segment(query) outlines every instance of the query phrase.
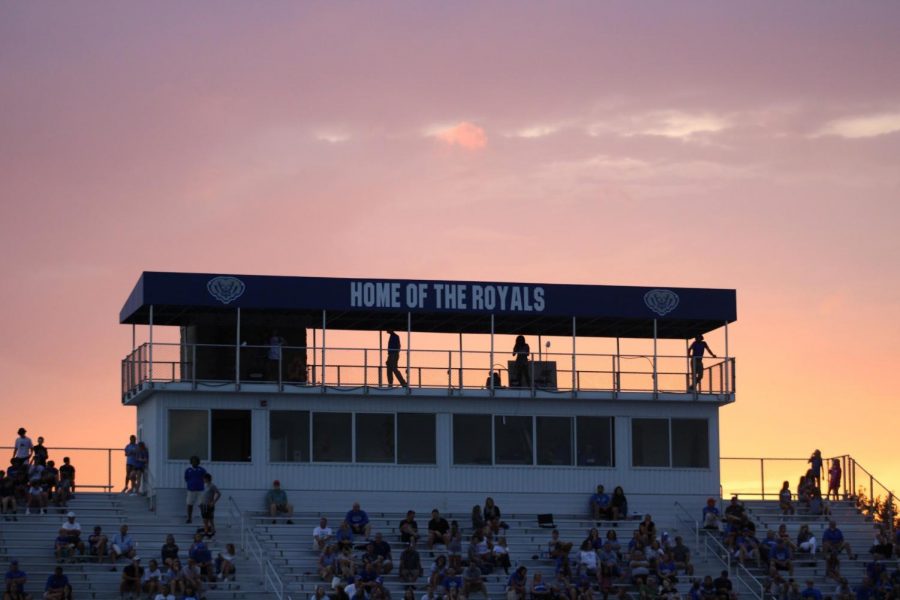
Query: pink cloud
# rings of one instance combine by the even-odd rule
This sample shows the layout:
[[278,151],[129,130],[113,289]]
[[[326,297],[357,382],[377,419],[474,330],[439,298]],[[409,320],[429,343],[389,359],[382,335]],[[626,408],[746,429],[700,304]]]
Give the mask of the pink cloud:
[[463,121],[458,124],[448,128],[437,130],[433,135],[438,139],[450,145],[457,145],[463,148],[471,150],[477,150],[483,148],[487,145],[487,136],[484,129],[472,123]]

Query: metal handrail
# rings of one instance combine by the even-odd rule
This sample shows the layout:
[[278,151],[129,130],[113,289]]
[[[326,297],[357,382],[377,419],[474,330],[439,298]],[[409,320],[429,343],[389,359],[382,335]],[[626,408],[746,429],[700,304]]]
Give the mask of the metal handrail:
[[230,516],[238,519],[240,524],[240,539],[241,549],[248,553],[258,564],[263,575],[264,590],[271,590],[278,600],[292,600],[291,594],[286,593],[285,586],[275,567],[266,553],[250,525],[246,523],[246,517],[232,496],[228,496]]
[[[558,391],[595,391],[673,393],[689,392],[730,396],[734,391],[734,357],[723,357],[704,367],[706,387],[694,391],[691,387],[691,374],[687,366],[674,370],[660,367],[660,362],[687,361],[684,355],[661,355],[554,352],[542,352],[539,361],[529,360],[532,372],[536,372],[536,365],[551,362],[560,363],[554,370],[560,382],[571,379],[571,386],[534,386],[535,378],[531,378],[531,389]],[[381,359],[384,355],[383,349],[349,346],[280,346],[277,368],[277,379],[242,379],[237,366],[244,361],[236,360],[233,368],[223,365],[222,376],[216,379],[204,378],[201,383],[233,383],[276,382],[282,391],[285,384],[359,388],[382,387],[383,381]],[[148,383],[189,381],[196,385],[198,380],[196,357],[198,349],[220,349],[241,354],[247,351],[262,353],[272,348],[268,345],[184,344],[173,342],[143,343],[122,360],[122,387],[124,396]],[[480,376],[468,379],[476,385],[464,386],[465,372],[490,373],[491,368],[463,366],[463,358],[466,354],[484,358],[487,366],[496,354],[486,350],[448,350],[423,348],[406,350],[406,356],[430,357],[447,356],[446,364],[434,363],[432,358],[424,358],[424,364],[406,366],[405,371],[411,377],[416,374],[417,382],[409,382],[412,387],[459,389],[484,388]],[[299,379],[286,380],[284,354],[292,351],[312,354],[313,363],[300,362],[307,370]],[[346,352],[362,353],[361,361],[349,363],[345,361],[328,364],[316,364],[316,358],[325,354],[326,348],[330,354]],[[622,364],[629,359],[642,359],[650,363],[646,370],[638,368],[623,371]],[[646,386],[623,385],[623,377],[650,379]],[[158,356],[168,348],[179,352],[178,360],[161,360]],[[583,363],[593,361],[608,362],[609,368],[585,368]],[[349,370],[362,373],[362,377],[349,380],[342,375]],[[423,375],[446,373],[446,384],[441,383],[441,376],[424,378]],[[600,386],[583,380],[593,376],[601,377]],[[369,382],[369,371],[376,368],[378,376]],[[152,351],[154,347],[158,349],[156,358],[151,359]],[[373,361],[369,359],[370,352],[379,358]],[[564,368],[569,361],[572,368]]]
[[691,513],[679,502],[675,500],[674,506],[682,512],[684,516],[680,518],[681,522],[688,524],[692,529],[694,536],[694,547],[699,548],[700,525],[698,520],[692,517]]

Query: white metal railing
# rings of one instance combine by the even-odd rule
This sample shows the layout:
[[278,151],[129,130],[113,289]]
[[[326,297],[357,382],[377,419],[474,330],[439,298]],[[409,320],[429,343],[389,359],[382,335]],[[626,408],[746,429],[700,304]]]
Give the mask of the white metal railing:
[[292,596],[286,592],[285,586],[275,567],[267,555],[255,534],[244,513],[239,507],[233,497],[229,495],[228,500],[229,513],[233,518],[237,518],[240,524],[240,541],[241,549],[254,559],[257,563],[263,576],[264,589],[271,592],[280,600],[292,600]]
[[722,563],[730,574],[753,595],[756,600],[763,600],[764,594],[764,584],[757,578],[742,564],[738,560],[735,564],[737,568],[733,568],[733,561],[731,553],[725,545],[720,541],[716,535],[711,533],[704,536],[704,553],[707,557],[710,550]]
[[[703,377],[695,391],[688,357],[680,355],[607,354],[564,352],[533,352],[525,373],[519,372],[511,353],[482,350],[453,350],[409,349],[402,352],[399,370],[410,387],[455,390],[495,388],[491,380],[491,373],[498,373],[506,386],[534,391],[569,393],[588,391],[674,393],[728,396],[735,392],[734,357],[714,359],[703,370]],[[150,383],[187,382],[197,386],[261,383],[277,384],[279,391],[290,387],[309,386],[365,390],[387,386],[386,350],[377,348],[305,346],[279,346],[278,351],[271,354],[272,346],[248,345],[156,343],[138,345],[122,362],[122,394],[126,395]]]
[[686,525],[692,531],[694,538],[694,547],[699,549],[700,545],[699,541],[700,533],[700,525],[698,520],[692,517],[690,512],[679,502],[675,500],[674,505],[676,509],[676,518],[678,522]]

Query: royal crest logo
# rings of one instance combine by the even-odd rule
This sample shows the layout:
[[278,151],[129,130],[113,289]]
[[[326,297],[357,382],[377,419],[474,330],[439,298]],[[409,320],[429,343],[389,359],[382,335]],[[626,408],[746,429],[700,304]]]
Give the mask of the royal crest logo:
[[244,292],[246,288],[245,284],[239,279],[231,276],[219,276],[210,280],[207,284],[207,289],[212,296],[224,304],[229,304],[241,296]]
[[644,302],[649,309],[660,316],[664,316],[674,310],[679,305],[679,296],[671,290],[663,289],[653,289],[644,294]]

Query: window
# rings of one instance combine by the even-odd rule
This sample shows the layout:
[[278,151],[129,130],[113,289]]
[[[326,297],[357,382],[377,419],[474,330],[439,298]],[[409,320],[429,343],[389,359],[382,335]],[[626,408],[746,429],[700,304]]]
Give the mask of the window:
[[270,411],[270,461],[275,462],[309,462],[310,458],[309,442],[310,438],[309,427],[309,411]]
[[356,414],[356,461],[367,463],[394,463],[394,414],[363,414]]
[[492,461],[492,443],[491,420],[490,415],[475,415],[455,414],[453,418],[453,464],[491,465]]
[[436,464],[436,447],[435,414],[398,413],[397,418],[397,462],[401,464]]
[[348,413],[313,413],[313,460],[317,462],[352,462],[352,415]]
[[572,447],[573,443],[572,428],[572,419],[565,417],[536,417],[537,441],[537,464],[542,465],[572,465]]
[[516,416],[494,416],[495,434],[495,464],[504,465],[533,465],[533,442],[532,417]]
[[614,417],[590,417],[578,416],[576,420],[577,432],[576,430],[578,466],[599,467],[611,467],[615,465],[615,459]]
[[669,452],[669,419],[632,419],[632,458],[633,466],[650,467],[670,467]]
[[189,460],[191,456],[197,456],[202,460],[208,460],[209,425],[208,410],[168,410],[168,459],[173,460]]
[[704,419],[671,419],[672,443],[672,466],[686,468],[709,468],[709,450],[708,421]]
[[251,410],[212,410],[210,414],[211,434],[211,461],[251,462],[252,447],[251,440]]

